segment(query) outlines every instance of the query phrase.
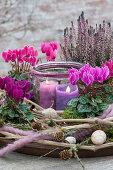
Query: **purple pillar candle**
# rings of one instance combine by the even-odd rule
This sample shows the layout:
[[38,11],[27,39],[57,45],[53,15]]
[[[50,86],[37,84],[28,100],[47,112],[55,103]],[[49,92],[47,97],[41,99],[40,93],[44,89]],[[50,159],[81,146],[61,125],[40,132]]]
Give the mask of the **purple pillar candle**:
[[57,86],[56,89],[56,110],[64,110],[65,108],[66,106],[67,108],[67,103],[73,98],[78,98],[79,94],[77,85],[71,85],[70,83],[68,84],[62,84]]
[[39,96],[39,105],[44,108],[46,109],[50,107],[51,107],[52,103],[53,104],[52,108],[56,109],[56,88],[58,84],[58,82],[50,81],[46,81],[48,80],[44,81],[40,83]]

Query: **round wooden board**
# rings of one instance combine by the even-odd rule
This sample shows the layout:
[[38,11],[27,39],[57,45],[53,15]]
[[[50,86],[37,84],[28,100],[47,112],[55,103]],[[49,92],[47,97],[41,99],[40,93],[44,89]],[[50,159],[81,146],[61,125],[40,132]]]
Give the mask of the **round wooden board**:
[[[31,143],[29,144],[28,144],[21,148],[17,150],[16,151],[16,152],[32,155],[41,156],[46,154],[48,157],[52,157],[57,158],[59,157],[59,152],[63,150],[65,148],[61,147],[58,149],[50,153],[49,153],[50,152],[51,151],[55,149],[57,147],[48,145],[43,145],[35,143]],[[111,146],[103,149],[100,149],[94,152],[94,151],[79,149],[78,153],[79,157],[83,158],[94,157],[98,157],[109,156],[113,155],[113,146],[111,147]],[[8,143],[12,143],[12,140],[7,140],[4,139],[0,140],[0,147],[6,146]]]

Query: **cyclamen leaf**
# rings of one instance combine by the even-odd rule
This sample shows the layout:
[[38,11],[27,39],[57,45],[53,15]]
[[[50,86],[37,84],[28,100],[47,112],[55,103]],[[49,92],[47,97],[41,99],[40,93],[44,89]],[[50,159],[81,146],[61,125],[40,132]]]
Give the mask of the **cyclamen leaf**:
[[99,103],[99,108],[100,110],[104,110],[108,109],[108,104],[106,103],[101,103],[100,105]]
[[101,114],[102,116],[103,111],[98,111],[100,112],[95,113],[100,116]]
[[96,107],[97,105],[97,103],[92,101],[89,101],[89,102],[91,105]]
[[96,107],[92,109],[92,112],[97,113],[99,110],[99,106],[97,105]]
[[27,114],[27,118],[30,122],[34,117],[34,115],[32,114],[28,115]]
[[8,116],[11,118],[14,118],[15,116],[15,112],[13,110],[9,110],[8,112]]
[[71,106],[80,99],[76,98],[73,98],[75,99],[71,99],[67,104],[69,106]]
[[0,114],[2,114],[2,108],[0,106]]
[[89,103],[89,99],[85,96],[80,96],[79,101],[82,105],[83,104]]
[[108,103],[113,103],[113,95],[112,94],[108,94],[110,95],[107,95],[106,100]]
[[107,93],[111,93],[112,92],[112,88],[109,86],[105,87],[106,94]]
[[92,111],[92,107],[88,105],[78,104],[77,109],[79,110],[77,111],[83,113],[87,112],[91,112]]
[[86,113],[87,117],[90,118],[94,118],[95,116],[96,115],[92,112],[90,113]]
[[95,102],[100,103],[102,103],[102,101],[101,97],[97,96],[95,99]]

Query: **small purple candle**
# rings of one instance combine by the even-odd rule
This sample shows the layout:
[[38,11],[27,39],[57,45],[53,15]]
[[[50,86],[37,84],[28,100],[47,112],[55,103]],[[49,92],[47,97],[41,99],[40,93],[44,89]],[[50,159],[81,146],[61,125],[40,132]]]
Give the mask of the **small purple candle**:
[[67,105],[68,101],[69,101],[73,98],[78,98],[79,94],[78,92],[78,88],[77,85],[72,85],[69,83],[70,84],[66,84],[58,85],[56,88],[56,110],[64,110]]
[[52,108],[56,109],[56,88],[58,84],[58,82],[50,81],[46,81],[48,80],[44,81],[40,83],[39,96],[40,100],[39,98],[39,105],[44,108],[46,109],[50,107],[51,107],[52,103],[53,103],[53,104]]

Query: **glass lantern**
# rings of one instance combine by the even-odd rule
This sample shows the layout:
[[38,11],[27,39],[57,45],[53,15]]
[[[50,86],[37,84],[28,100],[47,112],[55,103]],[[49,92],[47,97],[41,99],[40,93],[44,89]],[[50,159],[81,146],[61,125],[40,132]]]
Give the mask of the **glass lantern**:
[[[74,68],[79,69],[84,65],[76,62],[49,62],[47,63],[40,64],[36,66],[35,66],[31,72],[29,73],[33,76],[34,80],[34,83],[38,93],[37,103],[42,107],[46,109],[47,108],[51,107],[58,110],[63,110],[64,106],[62,106],[67,104],[61,104],[63,101],[64,100],[65,102],[69,101],[67,100],[72,98],[70,96],[71,90],[78,90],[77,87],[78,86],[70,87],[72,86],[69,82],[69,76],[68,69],[73,67]],[[61,107],[57,107],[60,106],[61,105]],[[67,96],[66,94],[67,92]],[[73,93],[72,95],[74,95]]]

